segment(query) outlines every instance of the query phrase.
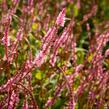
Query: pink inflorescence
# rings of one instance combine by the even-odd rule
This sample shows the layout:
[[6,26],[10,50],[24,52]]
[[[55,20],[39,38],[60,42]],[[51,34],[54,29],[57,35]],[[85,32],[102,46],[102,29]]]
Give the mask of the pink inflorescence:
[[60,26],[64,27],[65,19],[65,13],[66,9],[64,7],[63,9],[59,14],[56,21],[56,24]]

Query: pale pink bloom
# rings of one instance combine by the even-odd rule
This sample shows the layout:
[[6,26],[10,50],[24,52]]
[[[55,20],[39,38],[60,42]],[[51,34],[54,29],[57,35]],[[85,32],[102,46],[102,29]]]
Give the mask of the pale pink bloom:
[[18,41],[21,41],[23,37],[22,30],[24,29],[19,29],[16,36]]
[[9,104],[8,109],[14,109],[14,108],[19,101],[18,95],[16,94],[14,90],[13,90],[11,95]]
[[103,47],[104,47],[109,40],[109,33],[107,32],[103,34],[102,33],[99,37],[98,36],[96,40],[97,42],[97,51],[101,51]]
[[31,6],[33,6],[33,1],[35,0],[28,0],[28,4]]
[[16,5],[19,3],[19,0],[12,0],[13,4]]
[[10,46],[10,38],[8,34],[8,27],[6,27],[4,33],[4,37],[2,39],[3,44],[6,46]]
[[57,51],[55,53],[51,55],[50,63],[53,67],[54,66],[56,61]]
[[72,50],[72,59],[74,64],[76,65],[77,56],[76,55],[76,40],[75,42],[74,37],[72,33],[72,40],[71,44]]
[[105,57],[108,57],[109,55],[109,49],[107,49],[105,53]]
[[81,64],[77,66],[75,70],[75,72],[78,72],[76,73],[80,72],[80,70],[85,66]]
[[52,105],[53,103],[52,99],[48,99],[46,105],[45,103],[45,107],[48,107]]
[[66,11],[64,7],[63,9],[59,14],[56,21],[56,24],[60,26],[64,27],[65,19],[65,13]]
[[35,65],[36,63],[36,66],[40,67],[38,66],[42,66],[41,65],[44,61],[45,55],[41,50],[38,55],[36,57],[34,61]]
[[46,42],[50,42],[53,38],[54,34],[56,31],[56,27],[53,27],[49,29],[46,34],[42,40],[43,45],[42,43],[43,46]]
[[23,107],[23,109],[29,109],[29,104],[28,106],[27,98],[24,102]]
[[90,31],[90,26],[88,22],[86,25],[87,32],[88,31]]
[[3,44],[7,46],[10,46],[10,37],[5,38],[7,37],[3,37],[2,40]]
[[77,3],[77,8],[80,9],[81,7],[80,0],[78,0]]

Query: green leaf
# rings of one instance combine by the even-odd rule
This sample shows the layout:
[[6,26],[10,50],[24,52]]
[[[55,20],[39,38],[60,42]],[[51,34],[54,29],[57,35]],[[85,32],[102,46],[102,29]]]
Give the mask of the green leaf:
[[41,80],[43,77],[43,71],[42,73],[39,69],[35,75],[35,78],[39,80]]
[[65,98],[60,98],[62,99],[58,99],[54,106],[53,105],[52,109],[63,109],[64,104],[66,100]]
[[75,17],[78,16],[78,11],[79,13],[78,8],[75,4],[74,7],[74,15]]
[[38,23],[33,23],[32,26],[32,30],[36,30],[38,27]]

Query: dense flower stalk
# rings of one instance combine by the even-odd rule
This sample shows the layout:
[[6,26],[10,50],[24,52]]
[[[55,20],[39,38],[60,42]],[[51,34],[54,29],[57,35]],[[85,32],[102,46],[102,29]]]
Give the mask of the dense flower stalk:
[[13,90],[12,92],[9,103],[8,109],[13,109],[15,107],[19,100],[18,96]]
[[58,25],[63,27],[65,22],[65,7],[60,13],[57,18],[56,23]]
[[42,43],[43,41],[42,48],[42,49],[36,57],[34,62],[35,62],[36,65],[39,66],[44,62],[45,57],[49,51],[50,49],[51,44],[55,36],[54,36],[56,32],[56,27],[52,27],[54,28],[50,28],[47,33],[45,37],[43,38]]

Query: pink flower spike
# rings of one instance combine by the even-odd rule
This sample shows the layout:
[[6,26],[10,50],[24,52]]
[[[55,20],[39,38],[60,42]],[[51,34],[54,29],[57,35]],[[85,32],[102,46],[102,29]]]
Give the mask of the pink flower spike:
[[50,63],[53,67],[55,64],[56,60],[57,50],[55,53],[51,55]]
[[59,14],[56,21],[56,24],[61,26],[64,27],[65,19],[65,15],[66,9],[64,7],[61,12]]
[[23,107],[23,109],[29,109],[27,98],[24,102]]
[[8,36],[6,40],[6,37],[3,37],[2,40],[3,44],[7,46],[10,46],[10,38]]
[[80,9],[81,7],[80,0],[78,0],[77,3],[77,8]]
[[21,41],[23,37],[22,30],[23,32],[23,29],[19,29],[16,36],[18,41]]
[[31,6],[33,6],[33,4],[34,0],[28,0],[28,4]]

